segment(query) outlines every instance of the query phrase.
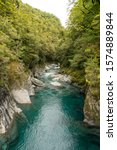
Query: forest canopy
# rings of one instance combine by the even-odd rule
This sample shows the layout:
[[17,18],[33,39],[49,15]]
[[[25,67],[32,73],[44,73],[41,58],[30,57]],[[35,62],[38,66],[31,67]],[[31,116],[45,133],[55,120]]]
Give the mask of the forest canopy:
[[14,61],[14,62],[18,62],[24,64],[26,69],[31,69],[37,64],[44,63],[48,61],[53,61],[55,57],[54,53],[58,48],[61,37],[63,34],[63,28],[58,18],[57,18],[52,14],[47,13],[37,9],[33,8],[27,4],[23,4],[20,0],[0,0],[0,70],[2,70],[0,73],[0,81],[1,85],[5,80],[5,77],[7,80],[7,65]]
[[99,96],[99,88],[100,60],[100,4],[99,0],[76,0],[73,7],[70,11],[69,21],[64,33],[65,35],[62,40],[61,45],[57,52],[57,57],[59,61],[60,59],[61,67],[65,68],[64,69],[64,73],[65,72],[69,74],[72,75],[73,79],[72,77],[73,82],[77,82],[80,86],[86,89],[87,85],[91,87],[92,87],[92,91],[94,96]]
[[87,85],[93,88],[92,92],[94,96],[99,95],[99,78],[100,56],[100,4],[100,0],[83,0],[69,1],[73,6],[70,10],[69,14],[69,18],[66,29],[62,26],[58,18],[57,18],[52,14],[47,13],[37,9],[33,8],[27,4],[23,4],[21,0],[0,0],[0,53],[0,84],[3,84],[5,80],[7,83],[8,69],[8,65],[13,62],[18,62],[24,65],[24,68],[32,70],[37,64],[43,64],[47,62],[56,61],[60,62],[62,68],[64,72],[72,76],[72,82],[76,82],[85,89]]
[[61,73],[67,74],[71,76],[71,83],[79,88],[85,94],[84,113],[86,119],[92,121],[99,126],[100,117],[99,113],[100,83],[100,0],[68,0],[70,3],[69,17],[66,28],[62,26],[59,19],[52,14],[33,8],[27,4],[23,4],[21,0],[0,0],[0,87],[2,86],[12,90],[14,88],[20,88],[24,85],[28,78],[34,76],[34,69],[37,65],[49,63],[55,62],[60,63],[61,69]]

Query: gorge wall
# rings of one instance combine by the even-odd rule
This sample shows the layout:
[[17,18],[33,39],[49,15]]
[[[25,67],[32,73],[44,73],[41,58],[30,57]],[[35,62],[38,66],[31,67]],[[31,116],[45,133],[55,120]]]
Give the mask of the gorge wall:
[[97,0],[95,2],[82,0],[79,0],[75,2],[73,7],[70,11],[68,25],[65,30],[61,25],[61,24],[58,18],[51,14],[35,9],[28,5],[24,4],[20,1],[8,0],[9,1],[0,0],[0,21],[1,19],[0,28],[0,94],[0,133],[4,133],[7,132],[13,121],[14,116],[21,113],[21,109],[17,107],[17,103],[31,103],[30,99],[30,95],[34,95],[34,88],[36,87],[45,86],[39,80],[34,78],[35,66],[38,65],[46,64],[46,62],[51,62],[55,61],[60,62],[61,66],[65,73],[72,75],[72,83],[76,83],[82,90],[86,95],[84,107],[85,121],[91,124],[95,125],[99,125],[99,64],[100,60],[99,51],[99,37],[100,39],[99,30],[99,1]]
[[43,83],[36,78],[28,76],[30,77],[25,81],[24,82],[24,87],[23,85],[19,87],[15,88],[13,88],[10,90],[5,87],[0,86],[0,134],[4,134],[9,131],[10,128],[13,123],[13,122],[15,118],[16,117],[21,115],[22,111],[18,106],[18,104],[23,104],[23,105],[27,104],[31,104],[30,96],[35,95],[35,90],[36,88],[40,89],[40,88],[44,87],[44,83]]
[[100,1],[98,0],[93,1],[89,0],[88,1],[84,0],[76,0],[70,12],[70,14],[67,28],[65,30],[65,35],[57,52],[57,57],[61,65],[61,67],[64,73],[70,74],[72,77],[72,82],[73,84],[77,84],[80,88],[85,94],[84,111],[85,119],[83,120],[87,122],[90,124],[99,126],[100,118],[99,120],[100,116],[99,110],[100,110],[99,104],[100,90]]
[[100,101],[99,97],[97,98],[92,95],[94,94],[92,94],[90,89],[89,88],[86,94],[86,97],[84,107],[84,113],[85,117],[84,122],[85,122],[91,125],[100,126],[100,103],[99,99]]
[[53,15],[31,7],[27,4],[23,4],[21,0],[11,0],[3,1],[5,0],[0,0],[0,58],[0,134],[4,134],[8,131],[11,126],[16,115],[20,115],[22,111],[21,109],[17,107],[17,103],[24,104],[31,104],[30,96],[35,95],[35,90],[38,90],[45,85],[35,77],[39,76],[38,72],[35,73],[35,68],[39,65],[38,69],[47,62],[54,60],[55,54],[54,54],[59,45],[59,41],[63,33],[63,28],[58,18]]
[[9,91],[4,87],[0,87],[0,134],[5,134],[8,130],[13,122],[15,115],[20,114],[22,112],[20,108],[17,107],[15,102]]

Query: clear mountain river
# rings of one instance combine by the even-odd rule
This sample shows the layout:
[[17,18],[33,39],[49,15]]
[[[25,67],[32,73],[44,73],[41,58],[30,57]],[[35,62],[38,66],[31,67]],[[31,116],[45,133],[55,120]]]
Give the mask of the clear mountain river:
[[60,82],[58,83],[62,86],[56,86],[53,84],[53,77],[50,75],[58,74],[56,73],[60,70],[53,65],[51,68],[44,72],[42,74],[40,78],[45,84],[46,85],[43,89],[39,90],[34,97],[31,97],[32,104],[31,105],[21,106],[24,113],[26,117],[26,121],[19,119],[17,119],[18,132],[18,136],[16,140],[12,143],[9,146],[8,150],[99,150],[100,148],[100,143],[99,130],[98,128],[89,126],[83,123],[84,116],[83,114],[84,96],[79,92],[81,91],[67,83]]

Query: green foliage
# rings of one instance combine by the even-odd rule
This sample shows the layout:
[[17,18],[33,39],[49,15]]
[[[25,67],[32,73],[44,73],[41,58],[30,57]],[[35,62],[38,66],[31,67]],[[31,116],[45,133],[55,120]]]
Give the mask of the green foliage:
[[61,42],[61,44],[58,51],[57,52],[57,58],[60,62],[63,72],[71,75],[72,77],[72,81],[73,83],[77,83],[81,90],[85,92],[84,114],[86,120],[90,120],[94,122],[97,125],[99,125],[100,115],[99,116],[99,111],[100,85],[100,11],[99,0],[76,0],[72,9],[71,9],[69,18],[68,25],[64,33],[64,36]]
[[15,5],[17,1],[15,0],[0,0],[0,15],[3,16],[9,16],[14,13],[15,9],[16,9],[16,5]]
[[[61,43],[62,43],[57,53],[57,57],[60,62],[62,67],[67,69],[67,73],[72,75],[73,79],[73,82],[77,82],[80,86],[86,85],[90,86],[92,90],[92,94],[95,96],[99,95],[99,75],[100,55],[100,50],[99,52],[100,46],[100,8],[99,1],[97,0],[77,0],[74,4],[73,8],[70,10],[70,14],[69,18],[68,25],[64,34],[64,37]],[[71,71],[68,70],[73,70]]]
[[23,64],[16,61],[13,61],[7,65],[7,70],[8,82],[10,86],[9,85],[10,88],[13,87],[17,88],[23,86],[24,86],[25,82],[28,78],[28,76],[26,72],[25,73],[25,69],[23,65]]
[[[37,64],[44,63],[47,61],[53,61],[55,58],[55,51],[58,49],[59,43],[63,33],[63,28],[60,23],[59,19],[57,19],[54,15],[35,9],[30,6],[26,4],[24,4],[19,0],[0,0],[0,70],[2,69],[3,73],[0,74],[0,81],[2,81],[4,74],[8,74],[6,72],[6,66],[11,63],[14,62],[19,62],[19,64],[23,63],[27,69],[33,69]],[[13,65],[13,67],[16,66],[17,65]]]

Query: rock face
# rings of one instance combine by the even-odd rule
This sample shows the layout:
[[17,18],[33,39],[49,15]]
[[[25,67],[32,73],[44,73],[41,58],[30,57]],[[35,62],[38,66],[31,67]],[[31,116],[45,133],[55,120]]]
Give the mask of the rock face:
[[30,77],[29,77],[27,81],[25,81],[24,86],[23,86],[16,88],[18,89],[14,88],[10,91],[6,89],[8,88],[2,87],[0,87],[0,134],[2,134],[6,133],[12,124],[15,116],[16,114],[20,114],[22,111],[21,109],[17,107],[16,103],[25,104],[31,104],[30,96],[35,94],[35,92],[34,88],[36,87],[40,87],[44,86],[44,83],[37,79],[33,77],[34,78]]
[[35,89],[34,91],[35,87],[37,89],[39,87],[43,87],[44,85],[44,83],[36,78],[32,77],[29,76],[29,77],[26,83],[25,82],[25,86],[17,89],[13,89],[11,92],[12,95],[17,103],[24,104],[31,104],[30,96],[35,95]]
[[12,96],[10,94],[8,90],[4,87],[0,87],[0,134],[2,134],[6,133],[11,124],[12,124],[15,114],[19,114],[23,111],[21,109],[17,107],[14,101]]
[[91,125],[99,126],[100,124],[100,106],[99,101],[100,103],[99,98],[100,97],[94,97],[92,93],[91,94],[91,89],[89,88],[86,94],[86,97],[84,107],[84,115],[85,117],[84,122],[86,122]]
[[69,75],[55,74],[56,75],[52,75],[53,79],[53,81],[58,81],[62,82],[71,83],[71,77]]
[[28,91],[29,95],[30,96],[34,96],[35,94],[35,89],[34,91],[35,86],[33,85],[31,80],[31,76],[29,76],[24,88]]
[[51,81],[51,85],[52,85],[56,87],[61,87],[62,86],[61,83],[60,83],[56,81],[52,82]]
[[13,90],[12,89],[12,94],[16,102],[22,104],[30,104],[31,102],[28,91],[27,90],[22,88],[23,89]]
[[44,83],[38,79],[33,77],[31,79],[33,85],[40,87],[43,87],[44,85]]

